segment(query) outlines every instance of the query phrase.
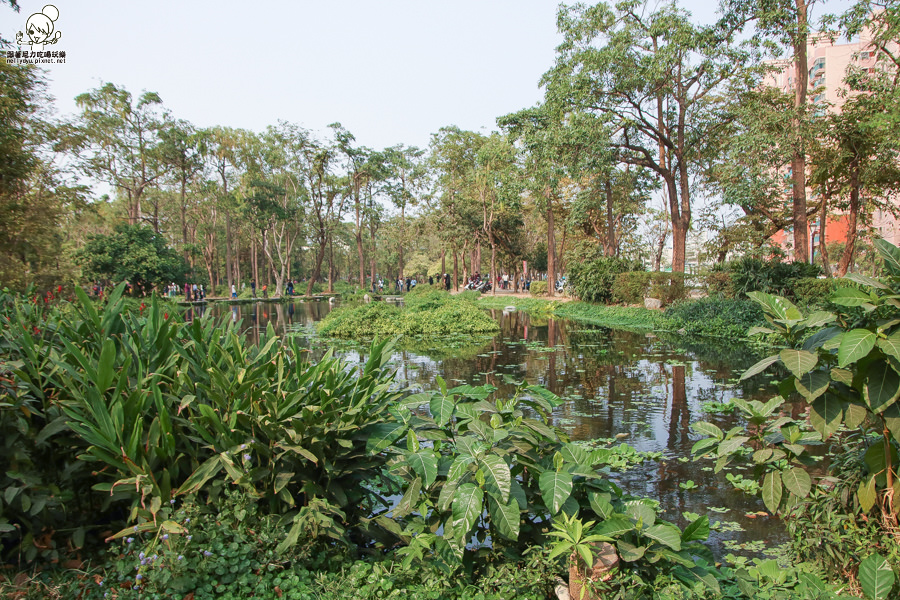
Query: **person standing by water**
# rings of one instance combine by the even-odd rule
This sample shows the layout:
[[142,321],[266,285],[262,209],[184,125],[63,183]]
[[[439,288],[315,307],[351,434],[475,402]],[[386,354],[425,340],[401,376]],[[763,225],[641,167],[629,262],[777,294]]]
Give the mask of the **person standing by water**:
[[236,285],[233,283],[231,286],[231,297],[233,298],[237,298],[237,294]]
[[251,283],[250,284],[252,297],[256,298],[256,284],[255,279],[251,279]]

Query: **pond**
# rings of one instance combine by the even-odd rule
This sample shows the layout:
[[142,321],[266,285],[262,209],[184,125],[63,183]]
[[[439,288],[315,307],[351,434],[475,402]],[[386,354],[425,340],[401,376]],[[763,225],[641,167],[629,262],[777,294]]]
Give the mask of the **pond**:
[[[451,384],[492,384],[500,389],[499,394],[512,395],[520,381],[542,385],[567,401],[552,414],[554,423],[569,433],[573,440],[601,440],[609,444],[621,439],[639,451],[659,453],[657,457],[613,477],[626,492],[659,500],[667,518],[684,527],[688,521],[682,513],[708,514],[714,529],[709,542],[718,556],[732,553],[755,556],[788,540],[780,520],[767,515],[760,499],[737,490],[724,473],[714,474],[711,461],[694,462],[689,451],[699,436],[691,433],[690,424],[705,419],[726,429],[737,423],[735,418],[703,412],[705,402],[724,402],[733,397],[766,401],[776,394],[771,376],[758,376],[739,383],[739,375],[757,359],[744,349],[684,339],[661,339],[651,334],[615,330],[556,319],[536,318],[521,311],[489,311],[502,328],[494,337],[441,338],[432,342],[410,343],[392,357],[401,383],[415,390],[435,389],[438,374]],[[216,304],[207,309],[215,316],[227,314],[244,325],[248,336],[258,342],[260,332],[270,323],[278,333],[300,335],[315,354],[331,346],[352,362],[364,359],[364,351],[358,345],[324,340],[315,334],[314,323],[324,317],[333,306],[324,301],[288,303],[260,303],[235,306]]]

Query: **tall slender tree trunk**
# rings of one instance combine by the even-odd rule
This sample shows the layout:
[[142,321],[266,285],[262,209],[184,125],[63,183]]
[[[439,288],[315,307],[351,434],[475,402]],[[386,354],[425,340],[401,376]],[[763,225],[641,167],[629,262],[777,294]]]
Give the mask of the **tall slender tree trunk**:
[[614,256],[617,244],[616,241],[616,227],[614,219],[612,182],[611,177],[606,180],[605,186],[607,226],[606,231],[606,245],[604,254],[609,257]]
[[458,264],[458,254],[455,247],[452,249],[453,259],[453,273],[454,287],[456,291],[459,291]]
[[809,248],[806,185],[806,155],[802,138],[803,134],[801,112],[805,111],[807,102],[808,72],[807,42],[808,34],[808,0],[795,0],[798,19],[797,34],[794,38],[795,94],[794,104],[795,112],[793,125],[796,139],[797,148],[792,157],[791,165],[792,173],[793,221],[794,261],[809,262]]
[[[442,278],[444,273],[445,275],[446,273],[446,249],[442,244],[441,251],[441,266]],[[442,286],[443,284],[443,279],[442,281]]]
[[842,256],[839,262],[836,275],[839,277],[845,276],[850,269],[855,251],[855,246],[858,235],[857,228],[860,209],[860,192],[859,169],[858,161],[854,161],[850,167],[850,201],[847,214],[848,222],[847,230],[848,229],[846,245]]
[[493,235],[492,228],[489,232],[489,240],[491,248],[491,274],[492,282],[491,295],[496,297],[497,287],[498,287],[496,265],[496,244]]
[[548,262],[547,285],[547,292],[549,297],[555,296],[556,266],[555,237],[555,227],[554,214],[552,202],[552,193],[549,187],[546,191],[547,209],[546,217],[548,230],[547,231],[547,258]]
[[[463,261],[462,259],[463,267],[463,279],[464,285],[468,283],[469,274],[474,275],[474,271],[470,271],[470,270],[466,263],[467,254],[469,254],[468,248],[468,244],[469,240],[465,238],[462,253]],[[471,258],[469,255],[469,263],[471,266]]]
[[225,268],[228,290],[228,296],[230,296],[231,287],[236,279],[236,275],[233,271],[232,236],[231,221],[230,212],[226,211],[225,254]]
[[260,283],[259,275],[258,262],[258,249],[255,236],[251,236],[251,257],[252,277],[258,287]]
[[829,197],[829,195],[823,196],[820,215],[819,240],[819,247],[821,258],[822,256],[823,269],[827,278],[832,278],[832,274],[829,257],[827,249],[826,233],[827,219],[827,208]]
[[334,253],[333,236],[329,235],[329,251],[328,255],[329,267],[328,293],[334,293],[334,286],[333,286],[335,274]]
[[404,274],[404,257],[403,253],[405,238],[405,202],[401,207],[401,216],[400,241],[398,250],[399,256],[399,270],[400,278],[403,278]]

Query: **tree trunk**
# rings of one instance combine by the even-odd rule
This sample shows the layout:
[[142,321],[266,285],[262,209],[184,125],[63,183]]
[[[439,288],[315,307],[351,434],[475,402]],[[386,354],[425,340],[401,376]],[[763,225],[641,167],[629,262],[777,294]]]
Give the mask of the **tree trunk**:
[[489,230],[489,240],[491,248],[491,272],[492,282],[491,295],[496,296],[498,284],[497,278],[498,276],[496,269],[496,244],[493,235],[492,230]]
[[616,235],[613,206],[613,200],[612,183],[611,178],[607,178],[605,186],[607,222],[606,234],[606,242],[604,250],[605,256],[611,257],[615,255],[616,243]]
[[807,202],[806,193],[806,158],[805,151],[802,147],[802,125],[799,113],[806,108],[808,82],[807,35],[807,0],[795,0],[798,19],[798,35],[794,37],[795,89],[795,97],[794,106],[796,113],[793,124],[798,148],[793,155],[791,163],[792,173],[793,221],[794,261],[809,262],[808,221],[806,211]]
[[453,255],[453,273],[454,287],[457,292],[459,291],[458,266],[458,255],[454,247],[452,251]]
[[836,275],[839,277],[844,277],[850,269],[855,251],[855,244],[858,236],[857,227],[860,204],[860,196],[859,165],[855,160],[850,169],[850,200],[849,209],[847,214],[848,220],[848,232],[846,245],[842,256],[839,262]]
[[328,254],[329,270],[328,289],[328,293],[333,293],[334,291],[333,283],[334,283],[334,275],[335,268],[334,263],[333,236],[329,234],[329,250]]
[[547,222],[547,261],[548,266],[547,279],[547,292],[549,297],[555,296],[556,265],[555,246],[555,226],[552,202],[552,195],[549,187],[546,192],[547,208],[546,218]]
[[251,236],[251,259],[252,279],[259,285],[260,281],[259,277],[258,260],[258,249],[255,236]]
[[225,256],[225,268],[227,280],[228,294],[230,296],[231,287],[236,279],[233,270],[232,240],[231,221],[230,212],[226,211],[226,217]]
[[827,278],[832,278],[832,275],[826,240],[827,210],[828,196],[823,196],[820,217],[819,240],[819,245],[820,253],[822,257],[823,269]]
[[[470,271],[470,269],[467,265],[466,260],[468,252],[468,239],[465,239],[463,248],[462,253],[463,261],[462,259],[463,267],[463,282],[465,286],[468,281],[470,274],[474,276],[474,270]],[[470,261],[471,266],[471,257],[469,257]]]
[[[446,260],[445,262],[446,249],[443,245],[441,248],[441,268],[442,276],[447,273],[446,268]],[[442,284],[443,286],[443,282],[442,280]]]

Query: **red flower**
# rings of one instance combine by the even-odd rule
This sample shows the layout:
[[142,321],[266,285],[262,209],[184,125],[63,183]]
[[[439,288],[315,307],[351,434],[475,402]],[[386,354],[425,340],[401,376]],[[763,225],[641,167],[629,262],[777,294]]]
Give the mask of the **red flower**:
[[168,314],[166,311],[164,314],[164,319],[168,320]]
[[61,294],[62,290],[62,286],[60,284],[57,289],[57,293],[60,294]]

